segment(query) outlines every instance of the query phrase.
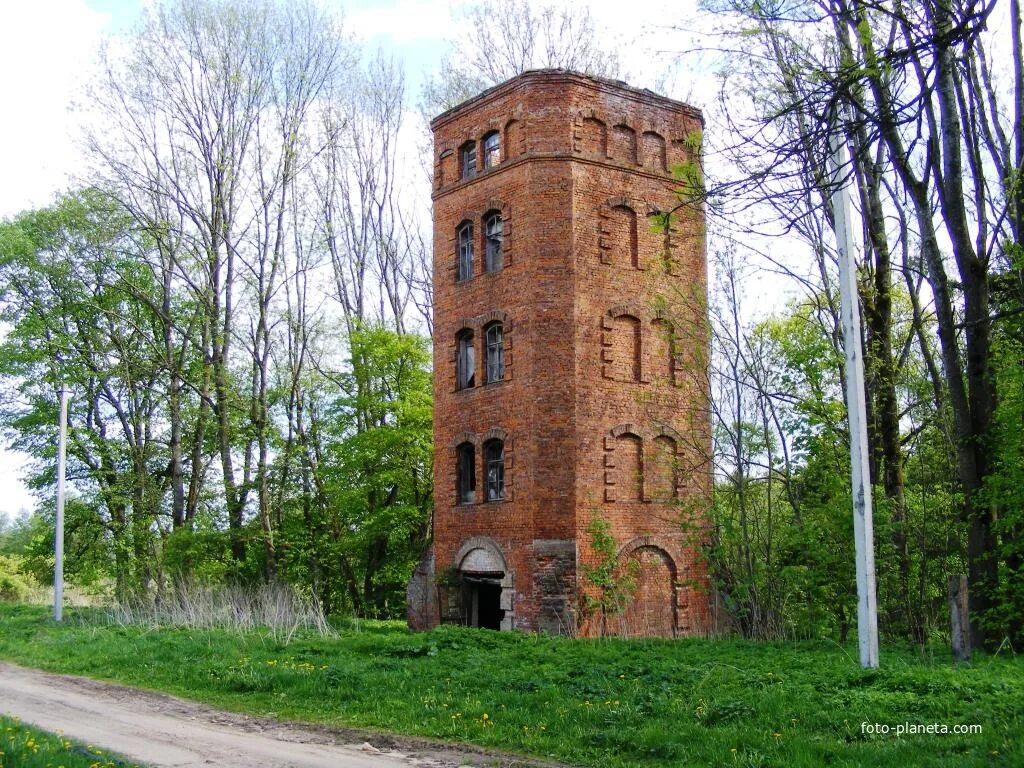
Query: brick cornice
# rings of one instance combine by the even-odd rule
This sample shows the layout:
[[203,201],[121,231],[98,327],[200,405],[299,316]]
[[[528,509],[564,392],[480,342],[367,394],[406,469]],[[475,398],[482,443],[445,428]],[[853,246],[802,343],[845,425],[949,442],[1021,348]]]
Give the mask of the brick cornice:
[[491,102],[518,90],[525,90],[535,85],[553,85],[571,83],[609,95],[619,96],[640,104],[644,104],[663,110],[671,110],[699,120],[703,127],[704,121],[702,112],[691,105],[657,94],[652,91],[631,86],[624,82],[560,69],[539,69],[525,72],[482,92],[476,96],[440,114],[431,121],[430,127],[435,132],[465,112],[481,109]]

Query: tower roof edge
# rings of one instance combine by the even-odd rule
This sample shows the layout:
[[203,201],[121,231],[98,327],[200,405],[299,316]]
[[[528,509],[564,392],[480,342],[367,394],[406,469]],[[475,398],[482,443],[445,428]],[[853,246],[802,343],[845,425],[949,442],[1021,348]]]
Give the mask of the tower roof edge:
[[623,81],[561,69],[549,69],[528,70],[505,81],[489,88],[436,116],[430,123],[431,130],[435,131],[443,125],[466,111],[521,87],[533,84],[559,82],[572,82],[610,93],[614,93],[643,102],[689,115],[704,124],[704,119],[701,110],[683,102],[660,95],[648,89],[632,86]]

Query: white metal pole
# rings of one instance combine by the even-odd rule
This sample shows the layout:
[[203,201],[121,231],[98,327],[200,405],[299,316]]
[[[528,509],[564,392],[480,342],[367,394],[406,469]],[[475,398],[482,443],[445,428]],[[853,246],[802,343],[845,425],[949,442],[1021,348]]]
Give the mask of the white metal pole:
[[65,481],[66,467],[66,443],[68,400],[68,395],[66,386],[62,384],[60,390],[60,403],[57,477],[57,492],[55,530],[55,561],[54,584],[54,620],[58,622],[62,621],[63,597],[63,566]]
[[836,237],[839,250],[839,271],[842,319],[846,362],[846,395],[850,441],[857,591],[858,595],[858,634],[860,663],[863,668],[878,668],[879,659],[873,529],[872,495],[868,452],[864,379],[855,259],[856,249],[852,212],[847,184],[843,180],[848,158],[846,142],[840,131],[841,122],[837,121],[836,129],[830,135],[833,166],[833,189],[832,198]]

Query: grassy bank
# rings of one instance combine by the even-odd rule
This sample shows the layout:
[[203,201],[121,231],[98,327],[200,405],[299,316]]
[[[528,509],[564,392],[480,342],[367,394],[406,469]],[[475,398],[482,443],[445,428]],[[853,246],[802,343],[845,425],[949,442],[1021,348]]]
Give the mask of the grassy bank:
[[60,736],[25,725],[16,719],[0,715],[0,768],[140,768],[91,745],[77,744]]
[[[886,646],[881,671],[860,671],[854,651],[831,644],[766,644],[735,641],[581,641],[453,628],[413,635],[397,624],[364,623],[333,638],[297,636],[287,645],[264,634],[169,629],[158,631],[104,624],[98,615],[72,611],[64,626],[55,626],[42,608],[0,605],[0,657],[29,666],[90,676],[182,695],[228,709],[303,721],[371,728],[498,748],[602,768],[629,766],[953,766],[1024,765],[1024,661],[1010,657],[979,658],[970,665],[954,665],[945,651],[932,656]],[[981,725],[981,733],[895,735],[896,725]],[[892,726],[889,734],[863,732],[862,722]]]

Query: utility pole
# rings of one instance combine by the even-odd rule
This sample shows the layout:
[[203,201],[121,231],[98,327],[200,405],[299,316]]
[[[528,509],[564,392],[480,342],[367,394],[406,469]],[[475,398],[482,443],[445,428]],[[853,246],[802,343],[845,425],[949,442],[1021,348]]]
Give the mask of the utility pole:
[[840,119],[835,120],[830,135],[833,168],[832,199],[836,238],[839,251],[839,271],[842,321],[845,347],[846,395],[850,441],[852,490],[858,608],[858,636],[860,663],[863,668],[877,668],[879,664],[877,617],[876,578],[873,542],[873,515],[866,422],[863,363],[856,272],[856,249],[848,187],[844,177],[849,160],[845,137],[840,130],[844,122],[840,112]]
[[60,388],[58,457],[57,472],[57,490],[55,532],[54,608],[54,622],[61,622],[63,609],[63,570],[65,481],[66,469],[66,444],[68,401],[68,394],[66,385],[62,384]]

